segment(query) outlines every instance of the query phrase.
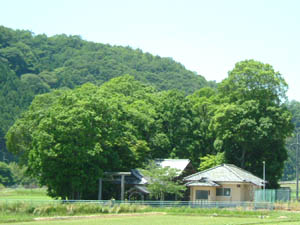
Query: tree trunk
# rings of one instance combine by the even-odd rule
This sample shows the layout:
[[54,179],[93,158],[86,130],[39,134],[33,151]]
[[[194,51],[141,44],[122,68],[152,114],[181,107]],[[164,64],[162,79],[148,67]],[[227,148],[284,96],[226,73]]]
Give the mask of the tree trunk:
[[241,168],[244,169],[245,169],[245,162],[246,150],[244,149],[242,150],[241,163]]
[[161,190],[160,200],[163,201],[164,201],[164,194]]

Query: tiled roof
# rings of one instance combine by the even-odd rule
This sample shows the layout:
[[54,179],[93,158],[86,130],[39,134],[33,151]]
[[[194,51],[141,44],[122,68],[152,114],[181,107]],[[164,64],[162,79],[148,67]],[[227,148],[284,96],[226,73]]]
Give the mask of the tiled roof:
[[185,184],[187,186],[203,186],[216,187],[220,186],[220,185],[212,181],[207,179],[208,178],[203,178],[198,181],[191,181]]
[[204,178],[206,178],[214,182],[233,182],[248,183],[252,183],[259,186],[263,186],[263,180],[247,171],[240,168],[234,165],[230,164],[223,164],[218,166],[193,174],[184,178],[185,181],[198,181]]

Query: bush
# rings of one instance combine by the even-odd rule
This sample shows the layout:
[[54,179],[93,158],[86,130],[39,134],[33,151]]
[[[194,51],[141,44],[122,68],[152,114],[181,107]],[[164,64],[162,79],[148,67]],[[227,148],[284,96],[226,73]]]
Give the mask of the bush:
[[13,185],[13,177],[11,171],[9,167],[6,163],[2,162],[0,162],[0,184],[5,185],[3,186],[8,186]]
[[55,204],[51,205],[47,204],[48,205],[39,206],[30,211],[35,215],[41,216],[64,215],[69,215],[92,214],[100,214],[115,213],[113,214],[123,213],[146,212],[149,207],[144,206],[132,205],[126,205],[124,204],[111,206],[104,206],[100,204],[96,203],[80,203],[76,204]]
[[37,187],[38,185],[38,184],[37,180],[28,176],[26,172],[27,171],[27,167],[25,166],[21,166],[14,162],[12,162],[8,164],[8,166],[12,174],[12,175],[14,182],[15,185],[21,185],[25,187]]

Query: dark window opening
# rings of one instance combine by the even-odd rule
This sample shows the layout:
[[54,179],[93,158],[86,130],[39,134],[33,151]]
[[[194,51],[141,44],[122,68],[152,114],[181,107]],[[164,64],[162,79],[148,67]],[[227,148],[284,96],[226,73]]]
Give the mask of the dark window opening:
[[229,188],[217,188],[216,191],[216,196],[231,196],[231,189]]
[[196,190],[196,200],[207,200],[208,199],[209,191],[205,190]]

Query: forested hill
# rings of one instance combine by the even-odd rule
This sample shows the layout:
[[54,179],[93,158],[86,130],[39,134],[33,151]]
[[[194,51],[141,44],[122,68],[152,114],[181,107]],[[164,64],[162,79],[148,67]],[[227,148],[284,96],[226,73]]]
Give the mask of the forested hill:
[[[158,90],[177,89],[189,94],[202,87],[207,86],[214,86],[215,82],[207,82],[205,78],[186,69],[181,64],[176,62],[170,58],[164,58],[145,53],[140,50],[135,50],[129,47],[114,46],[90,42],[83,40],[78,36],[57,35],[49,38],[45,35],[35,35],[29,31],[13,30],[0,25],[0,149],[3,154],[4,146],[4,136],[8,129],[19,115],[29,106],[35,95],[43,93],[49,92],[53,89],[64,88],[73,88],[83,84],[89,82],[99,85],[115,77],[127,74],[133,75],[138,80],[156,87]],[[0,161],[6,156],[0,155]]]

